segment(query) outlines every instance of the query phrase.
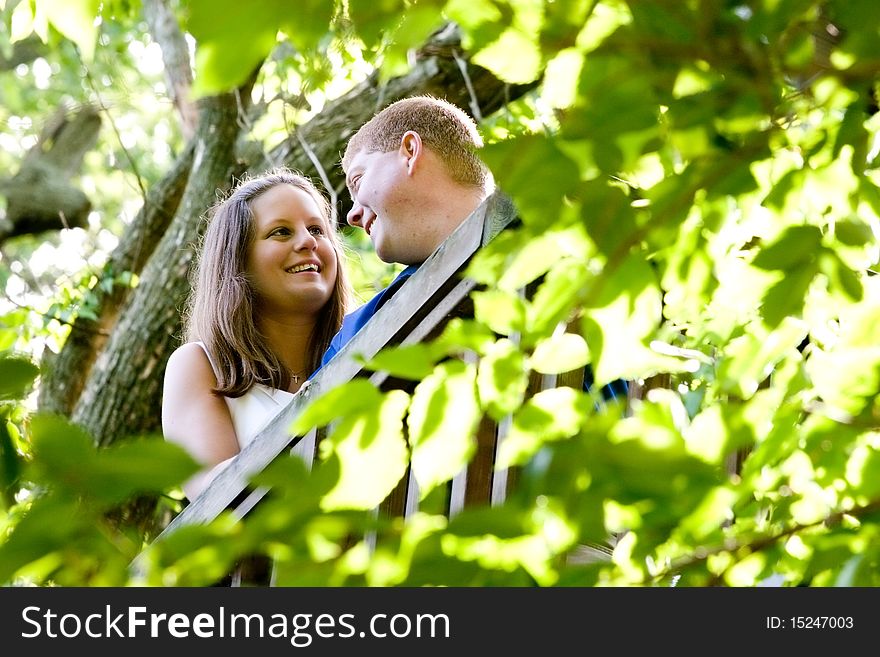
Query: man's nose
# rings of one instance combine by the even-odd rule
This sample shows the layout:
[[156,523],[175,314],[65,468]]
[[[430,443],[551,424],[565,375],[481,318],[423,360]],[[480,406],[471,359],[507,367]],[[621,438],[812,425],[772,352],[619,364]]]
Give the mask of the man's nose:
[[346,220],[349,225],[359,227],[363,227],[364,207],[355,201],[351,209],[347,214]]

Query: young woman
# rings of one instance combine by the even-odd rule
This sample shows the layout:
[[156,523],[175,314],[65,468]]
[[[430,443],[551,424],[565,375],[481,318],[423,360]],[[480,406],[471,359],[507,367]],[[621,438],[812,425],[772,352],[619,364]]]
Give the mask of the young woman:
[[326,199],[308,179],[283,169],[242,181],[212,212],[193,274],[193,287],[184,316],[185,343],[172,354],[166,368],[162,407],[162,422],[165,439],[185,447],[206,468],[185,483],[182,490],[192,501],[247,443],[278,413],[320,363],[322,355],[339,327],[352,295],[342,261],[342,250]]

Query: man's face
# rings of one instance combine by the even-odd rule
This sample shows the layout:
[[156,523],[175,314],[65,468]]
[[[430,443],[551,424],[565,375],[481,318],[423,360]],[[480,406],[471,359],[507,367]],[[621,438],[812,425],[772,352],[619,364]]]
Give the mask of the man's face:
[[405,148],[389,152],[367,152],[360,150],[349,161],[346,172],[346,181],[353,200],[353,206],[347,217],[348,224],[363,228],[369,236],[380,259],[387,263],[420,264],[433,252],[438,239],[430,225],[426,225],[419,210],[420,200],[425,197],[419,193],[419,186],[426,183],[422,180],[416,180],[412,173],[412,166]]

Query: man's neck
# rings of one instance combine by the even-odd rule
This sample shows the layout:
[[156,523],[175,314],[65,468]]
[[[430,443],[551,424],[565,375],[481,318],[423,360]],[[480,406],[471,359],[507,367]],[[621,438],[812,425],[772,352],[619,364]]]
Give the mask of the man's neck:
[[434,250],[444,241],[476,210],[486,197],[481,190],[450,183],[445,185],[438,185],[432,192],[431,197],[426,201],[423,219],[425,226],[436,226],[436,239]]

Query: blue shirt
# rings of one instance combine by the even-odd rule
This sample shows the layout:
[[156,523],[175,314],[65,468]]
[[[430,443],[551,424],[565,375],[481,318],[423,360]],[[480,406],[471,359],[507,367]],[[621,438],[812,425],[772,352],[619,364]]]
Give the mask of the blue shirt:
[[[625,403],[628,395],[629,385],[627,381],[618,379],[601,387],[601,393],[604,401],[618,401]],[[593,387],[594,381],[593,371],[589,364],[584,367],[584,373],[583,390],[588,391]]]
[[388,301],[406,280],[410,276],[418,269],[418,265],[410,265],[400,272],[390,285],[378,293],[369,301],[361,307],[345,316],[341,328],[333,338],[322,358],[321,365],[312,376],[329,362],[336,353],[340,351],[375,314],[384,303]]

